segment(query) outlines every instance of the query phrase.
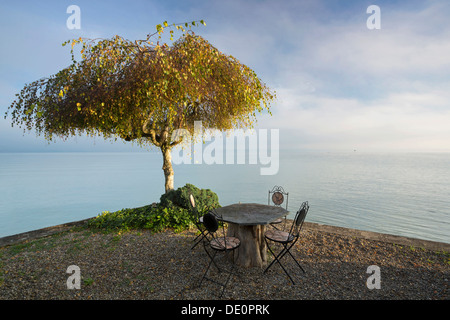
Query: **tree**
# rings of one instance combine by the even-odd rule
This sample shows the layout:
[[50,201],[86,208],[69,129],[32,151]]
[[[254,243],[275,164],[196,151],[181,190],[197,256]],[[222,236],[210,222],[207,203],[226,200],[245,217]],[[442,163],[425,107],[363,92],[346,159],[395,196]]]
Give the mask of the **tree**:
[[[131,41],[118,36],[108,39],[77,39],[66,41],[63,45],[71,44],[72,64],[54,75],[25,85],[6,113],[10,112],[13,124],[44,135],[48,141],[57,137],[65,139],[73,135],[99,135],[107,139],[120,138],[126,141],[134,141],[140,145],[154,145],[162,150],[166,192],[173,189],[174,174],[171,161],[171,149],[183,139],[172,139],[172,132],[177,129],[186,129],[193,135],[194,120],[201,120],[203,127],[225,130],[241,127],[251,127],[256,119],[256,113],[266,110],[270,113],[270,103],[276,95],[258,78],[255,72],[232,56],[222,53],[203,38],[192,31],[190,27],[200,24],[195,21],[189,24],[170,25],[166,22],[156,27],[157,32],[147,35],[146,39]],[[161,44],[162,34],[167,27],[172,41],[175,29],[182,31],[182,36],[170,46],[166,43]],[[74,58],[74,46],[82,44],[80,62]]]

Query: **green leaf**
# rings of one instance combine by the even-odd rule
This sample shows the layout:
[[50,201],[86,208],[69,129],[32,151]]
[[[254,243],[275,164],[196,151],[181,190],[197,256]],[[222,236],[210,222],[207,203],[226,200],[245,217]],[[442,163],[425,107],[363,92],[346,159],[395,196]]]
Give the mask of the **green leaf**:
[[[36,128],[39,134],[67,137],[71,135],[85,133],[91,136],[102,135],[107,139],[112,137],[135,141],[141,146],[150,145],[161,146],[155,139],[144,139],[143,123],[149,123],[156,137],[165,132],[171,135],[176,123],[182,128],[191,130],[194,120],[203,120],[205,126],[224,130],[252,125],[258,112],[268,108],[274,95],[253,71],[234,58],[221,52],[200,36],[186,32],[193,26],[206,25],[204,19],[175,25],[162,22],[143,40],[131,41],[118,36],[110,39],[87,39],[82,44],[82,61],[74,63],[56,74],[27,86],[17,95],[9,110],[14,125],[25,126],[29,130]],[[172,47],[160,40],[164,28],[174,26],[185,34]],[[79,39],[66,41],[65,45],[80,43]],[[41,105],[30,109],[37,101],[41,101]],[[174,35],[175,28],[169,28],[170,36]],[[38,112],[42,112],[42,119],[38,118]]]

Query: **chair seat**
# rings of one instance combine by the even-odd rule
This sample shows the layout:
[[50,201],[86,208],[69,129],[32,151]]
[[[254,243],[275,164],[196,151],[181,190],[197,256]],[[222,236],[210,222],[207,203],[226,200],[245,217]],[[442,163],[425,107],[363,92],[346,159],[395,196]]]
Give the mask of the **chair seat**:
[[221,238],[217,238],[213,239],[210,243],[211,247],[212,248],[216,250],[231,250],[235,249],[240,245],[240,241],[238,238],[234,237],[219,237]]
[[277,242],[285,243],[293,241],[294,237],[293,235],[292,235],[287,232],[279,230],[270,230],[265,233],[265,237],[270,240]]
[[271,224],[278,224],[283,222],[283,219],[281,218],[278,219],[270,223]]

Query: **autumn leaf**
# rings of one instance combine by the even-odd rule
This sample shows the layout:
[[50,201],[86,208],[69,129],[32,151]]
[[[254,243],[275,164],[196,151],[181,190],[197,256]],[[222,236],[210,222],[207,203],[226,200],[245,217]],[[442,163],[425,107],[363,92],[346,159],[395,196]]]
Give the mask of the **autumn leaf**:
[[[201,120],[204,127],[225,130],[255,126],[257,114],[266,111],[270,114],[270,105],[276,96],[257,75],[253,70],[232,56],[221,52],[205,39],[192,31],[191,26],[205,25],[205,21],[177,24],[170,24],[166,21],[156,26],[157,32],[149,34],[145,39],[131,41],[119,36],[108,39],[77,39],[66,41],[63,45],[71,43],[72,64],[53,75],[26,85],[10,106],[6,114],[12,116],[12,124],[22,126],[27,130],[35,129],[38,134],[42,134],[48,139],[83,134],[91,136],[102,135],[105,139],[118,138],[145,146],[151,145],[161,149],[165,163],[163,168],[166,179],[174,174],[170,162],[166,161],[172,148],[179,142],[170,140],[174,130],[182,128],[194,135],[194,121]],[[160,41],[164,28],[170,28],[170,38],[174,39],[175,31],[182,33],[180,37],[169,45]],[[75,43],[83,43],[81,61],[75,61],[73,51]]]

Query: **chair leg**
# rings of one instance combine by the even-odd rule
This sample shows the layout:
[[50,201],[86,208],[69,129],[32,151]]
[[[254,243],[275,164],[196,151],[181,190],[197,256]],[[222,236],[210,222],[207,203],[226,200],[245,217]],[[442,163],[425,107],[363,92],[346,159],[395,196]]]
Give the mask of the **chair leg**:
[[[208,252],[208,256],[210,257],[210,261],[206,270],[205,271],[199,285],[200,287],[201,285],[202,284],[204,279],[209,279],[206,277],[209,270],[212,264],[214,263],[215,266],[217,267],[217,266],[214,261],[214,258],[217,252],[214,252],[214,254],[212,258],[209,254]],[[221,270],[218,267],[219,271]]]
[[305,271],[299,263],[291,253],[289,250],[287,251],[292,258],[300,269],[304,272],[302,273],[306,273]]
[[[282,248],[284,249],[276,256],[274,256],[274,260],[272,262],[266,269],[264,272],[265,273],[271,266],[275,261],[278,262],[278,263],[283,270],[289,278],[294,285],[295,285],[295,283],[292,278],[284,267],[280,261],[280,260],[286,253],[286,248]],[[272,253],[272,254],[274,253],[270,250]]]
[[270,252],[274,257],[273,261],[267,266],[264,272],[264,273],[276,262],[280,263],[279,261],[286,253],[286,246],[287,245],[283,244],[283,249],[276,255],[272,250],[267,240],[268,239],[265,239],[266,245]]
[[271,222],[270,227],[271,227],[275,229],[275,230],[279,230],[276,225],[277,224],[272,224]]
[[284,246],[283,250],[281,250],[276,256],[275,254],[269,245],[269,244],[266,239],[266,244],[270,252],[273,256],[274,258],[270,264],[268,265],[264,271],[264,273],[268,271],[271,266],[276,262],[281,265],[283,269],[284,269],[279,260],[280,260],[285,253],[286,247]]
[[292,278],[282,264],[280,260],[288,253],[296,263],[301,270],[305,273],[305,271],[294,257],[290,252],[291,247],[296,243],[292,243],[288,248],[287,244],[283,244],[283,248],[278,255],[275,255],[266,240],[267,247],[274,257],[274,259],[264,271],[265,274],[271,266],[276,262],[277,262],[289,278],[294,285],[295,285],[295,283]]
[[[286,226],[286,217],[284,217],[281,222],[277,223],[270,223],[269,225],[275,229],[278,230],[284,231],[286,229],[285,224]],[[278,229],[277,225],[281,225],[280,229],[279,227]]]
[[276,258],[276,256],[269,245],[267,241],[268,240],[264,240],[266,241],[266,245],[271,254],[274,256],[274,260],[272,260],[272,261],[266,268],[263,273],[267,272],[269,268],[273,265],[276,260],[275,256]]
[[[200,234],[195,237],[193,241],[195,242],[193,246],[192,245],[191,250],[195,248],[205,237],[206,239],[206,234],[202,232]],[[198,240],[196,239],[201,238]]]
[[222,291],[218,298],[222,297],[227,286],[233,274],[233,271],[235,267],[234,263],[233,263],[231,268],[228,272],[228,270],[223,270],[229,273],[225,283],[222,283],[215,280],[207,277],[207,275],[209,271],[212,264],[214,264],[218,270],[220,272],[224,271],[218,267],[214,260],[215,257],[218,251],[214,251],[214,254],[211,256],[208,251],[206,251],[209,257],[210,257],[210,261],[206,270],[199,284],[199,288],[205,279],[215,283],[223,287]]
[[[206,253],[210,259],[210,266],[212,262],[218,270],[220,273],[221,271],[221,270],[217,265],[214,260],[215,257],[217,253],[217,251],[214,251],[214,255],[212,257],[211,255],[206,248],[207,246],[206,242],[203,242],[204,246],[204,249]],[[208,268],[209,270],[209,267]]]
[[300,269],[305,273],[306,273],[305,271],[299,263],[295,258],[290,251],[290,250],[294,245],[296,241],[294,241],[288,248],[287,244],[283,244],[284,246],[284,252],[279,259],[279,260],[284,257],[284,254],[285,256],[287,252],[288,253]]
[[221,298],[222,297],[226,287],[233,273],[234,267],[234,263],[233,263],[227,279],[225,283],[225,284],[222,285],[223,287],[221,295],[219,297]]

